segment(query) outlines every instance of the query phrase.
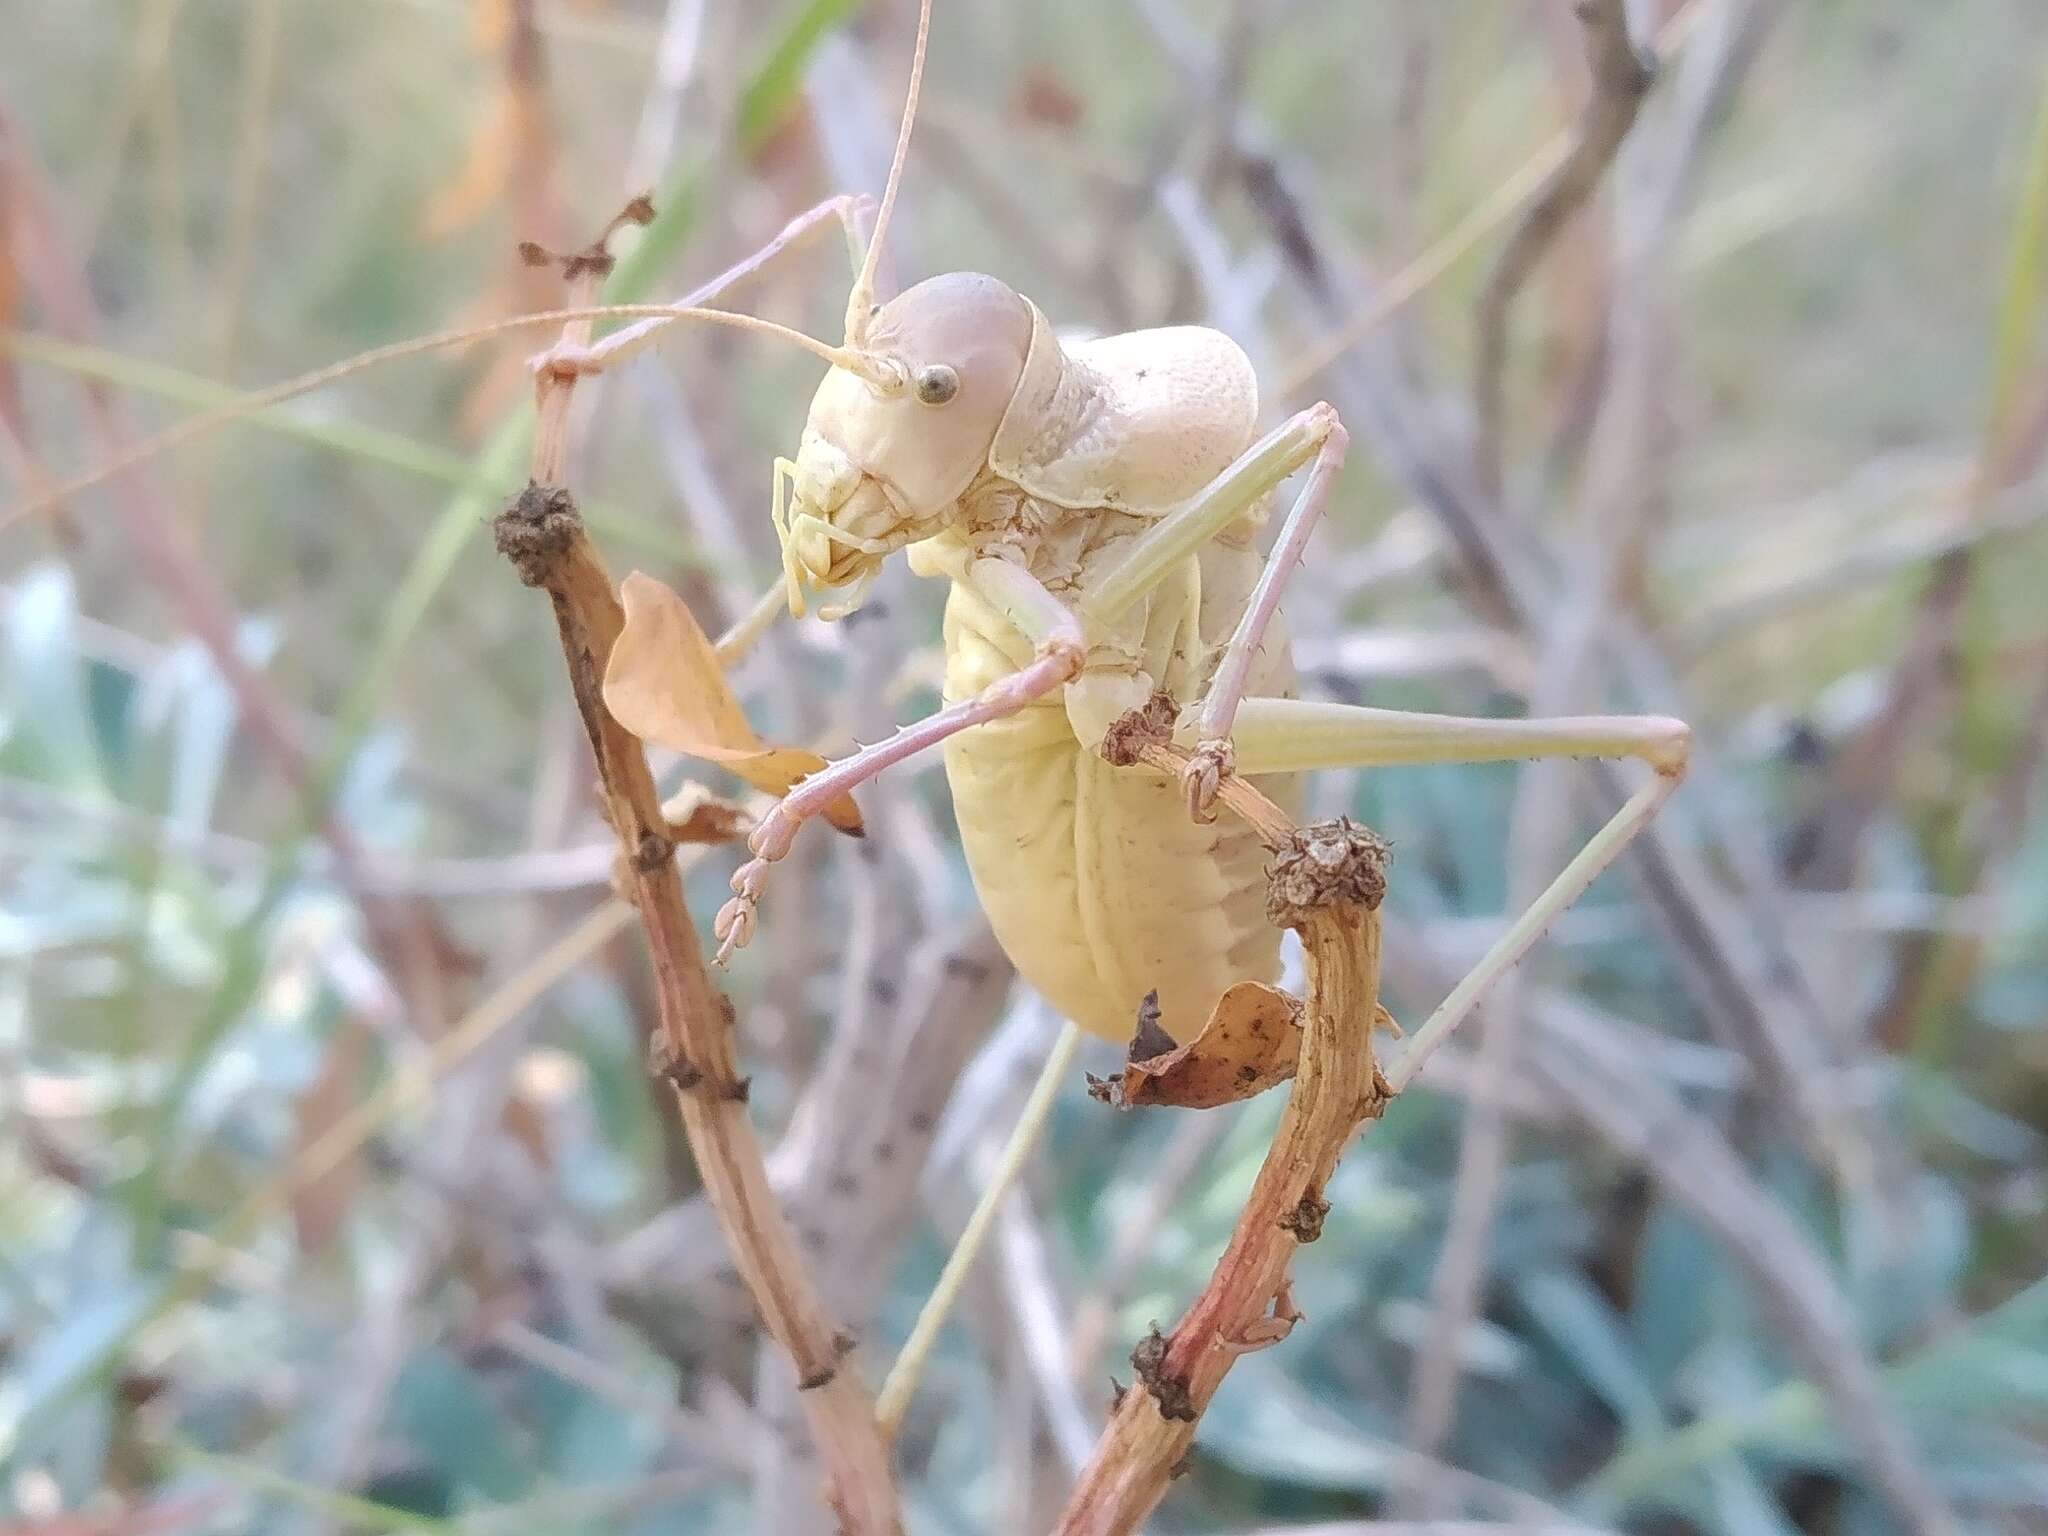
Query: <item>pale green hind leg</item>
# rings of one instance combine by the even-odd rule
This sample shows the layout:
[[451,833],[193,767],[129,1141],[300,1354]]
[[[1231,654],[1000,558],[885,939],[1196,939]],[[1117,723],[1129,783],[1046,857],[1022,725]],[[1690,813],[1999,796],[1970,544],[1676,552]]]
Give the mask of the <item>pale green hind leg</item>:
[[1084,621],[1106,627],[1157,586],[1203,544],[1216,537],[1290,475],[1322,454],[1333,436],[1344,437],[1334,408],[1324,402],[1297,413],[1258,440],[1209,484],[1135,538],[1114,565],[1090,579],[1075,605]]
[[[1684,723],[1664,717],[1588,717],[1502,720],[1422,714],[1312,702],[1255,698],[1236,704],[1233,733],[1237,770],[1248,775],[1330,768],[1575,756],[1641,759],[1653,773],[1437,1007],[1385,1074],[1396,1092],[1403,1088],[1498,976],[1523,956],[1560,912],[1576,900],[1658,810],[1684,775],[1690,734]],[[1002,1154],[998,1174],[990,1183],[883,1389],[877,1407],[886,1434],[898,1425],[930,1349],[1001,1203],[1043,1126],[1060,1083],[1069,1071],[1081,1034],[1071,1022],[1065,1027]],[[1202,714],[1185,714],[1180,734],[1191,736],[1205,728]]]
[[[1421,1027],[1387,1075],[1396,1090],[1404,1086],[1498,977],[1523,957],[1553,921],[1592,884],[1661,808],[1686,772],[1691,730],[1675,718],[1648,716],[1591,716],[1542,719],[1494,719],[1424,714],[1312,701],[1259,698],[1245,700],[1237,711],[1232,737],[1237,771],[1245,775],[1318,769],[1496,761],[1558,757],[1635,758],[1648,765],[1653,773],[1492,946]],[[1190,720],[1181,729],[1191,735],[1197,724]]]
[[1347,450],[1348,436],[1332,406],[1320,403],[1294,415],[1260,439],[1206,487],[1133,541],[1120,560],[1091,581],[1077,604],[1083,619],[1106,625],[1156,586],[1195,550],[1237,521],[1256,501],[1306,464],[1314,468],[1285,522],[1199,706],[1200,729],[1193,756],[1183,776],[1191,815],[1207,821],[1222,776],[1231,770],[1231,726],[1259,648],[1316,522],[1321,518]]

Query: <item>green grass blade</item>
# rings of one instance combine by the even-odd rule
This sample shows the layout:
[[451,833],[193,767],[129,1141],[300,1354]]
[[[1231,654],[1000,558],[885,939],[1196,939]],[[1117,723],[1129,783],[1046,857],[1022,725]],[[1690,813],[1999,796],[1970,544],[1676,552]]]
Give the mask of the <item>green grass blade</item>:
[[[397,432],[309,413],[296,403],[268,407],[234,423],[264,430],[347,458],[446,486],[465,487],[488,476],[490,465],[480,466],[466,456]],[[104,349],[34,333],[0,332],[0,348],[29,362],[206,411],[233,405],[243,393],[195,374]],[[602,533],[659,558],[682,564],[697,564],[695,553],[678,533],[655,522],[629,516],[600,502],[583,504],[586,519]],[[509,495],[524,482],[516,471],[493,482],[496,495]]]
[[2014,220],[1996,322],[1991,399],[1987,420],[1987,461],[1995,459],[2003,445],[2020,388],[2040,330],[2039,317],[2048,275],[2048,77],[2045,76]]
[[209,1452],[189,1442],[178,1442],[171,1448],[174,1460],[189,1467],[209,1471],[252,1490],[280,1498],[346,1529],[382,1532],[422,1532],[434,1536],[453,1536],[461,1528],[452,1522],[358,1496],[318,1487],[243,1458]]

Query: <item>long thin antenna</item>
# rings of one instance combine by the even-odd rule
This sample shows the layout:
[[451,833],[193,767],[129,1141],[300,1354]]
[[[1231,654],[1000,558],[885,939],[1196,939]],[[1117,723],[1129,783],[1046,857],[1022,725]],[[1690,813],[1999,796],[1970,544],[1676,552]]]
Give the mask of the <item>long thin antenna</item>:
[[743,312],[681,305],[616,305],[558,309],[515,316],[472,327],[444,331],[376,348],[194,414],[101,463],[97,468],[52,487],[15,508],[0,513],[0,530],[28,518],[51,514],[62,502],[192,438],[331,384],[376,365],[465,344],[512,330],[584,319],[651,319],[666,322],[688,319],[729,326],[785,340],[885,388],[897,382],[897,373],[856,349],[837,347],[807,334]]
[[895,148],[876,222],[859,272],[849,296],[845,327],[845,343],[849,348],[863,345],[874,300],[876,271],[898,193],[918,107],[925,64],[933,0],[920,0],[920,12],[908,89]]

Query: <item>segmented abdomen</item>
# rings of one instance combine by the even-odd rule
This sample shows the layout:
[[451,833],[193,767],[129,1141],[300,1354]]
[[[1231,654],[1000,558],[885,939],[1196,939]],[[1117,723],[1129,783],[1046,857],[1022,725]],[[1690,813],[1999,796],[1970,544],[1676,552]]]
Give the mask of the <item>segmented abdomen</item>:
[[[944,758],[969,869],[997,936],[1023,976],[1061,1012],[1094,1034],[1128,1041],[1140,999],[1157,990],[1165,1029],[1180,1041],[1198,1032],[1216,998],[1234,981],[1274,979],[1281,935],[1264,918],[1264,850],[1242,822],[1224,812],[1206,826],[1189,817],[1176,782],[1143,768],[1118,769],[1080,747],[1058,695],[1017,715],[962,733],[948,741]],[[964,697],[1015,666],[996,643],[949,608],[947,694]],[[1291,801],[1293,780],[1260,781],[1266,792]]]

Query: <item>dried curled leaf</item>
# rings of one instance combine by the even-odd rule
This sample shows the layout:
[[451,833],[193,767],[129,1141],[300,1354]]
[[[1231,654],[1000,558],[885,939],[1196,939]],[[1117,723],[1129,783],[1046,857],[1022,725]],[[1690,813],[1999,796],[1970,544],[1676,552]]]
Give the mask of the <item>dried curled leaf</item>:
[[[645,573],[633,572],[620,587],[625,623],[610,655],[603,684],[603,699],[615,719],[634,735],[684,755],[716,764],[763,792],[781,796],[803,778],[825,766],[827,759],[804,748],[767,746],[755,735],[717,660],[714,647],[678,594]],[[849,795],[828,806],[824,817],[840,831],[861,835],[861,815]]]
[[1299,1002],[1287,993],[1251,980],[1234,984],[1219,998],[1201,1032],[1189,1043],[1177,1046],[1142,1009],[1130,1060],[1121,1077],[1102,1084],[1100,1096],[1126,1107],[1151,1104],[1206,1109],[1249,1098],[1293,1076],[1302,1038]]
[[707,786],[692,782],[686,784],[661,804],[669,837],[678,844],[718,844],[743,841],[753,829],[753,821],[744,806],[713,793]]

